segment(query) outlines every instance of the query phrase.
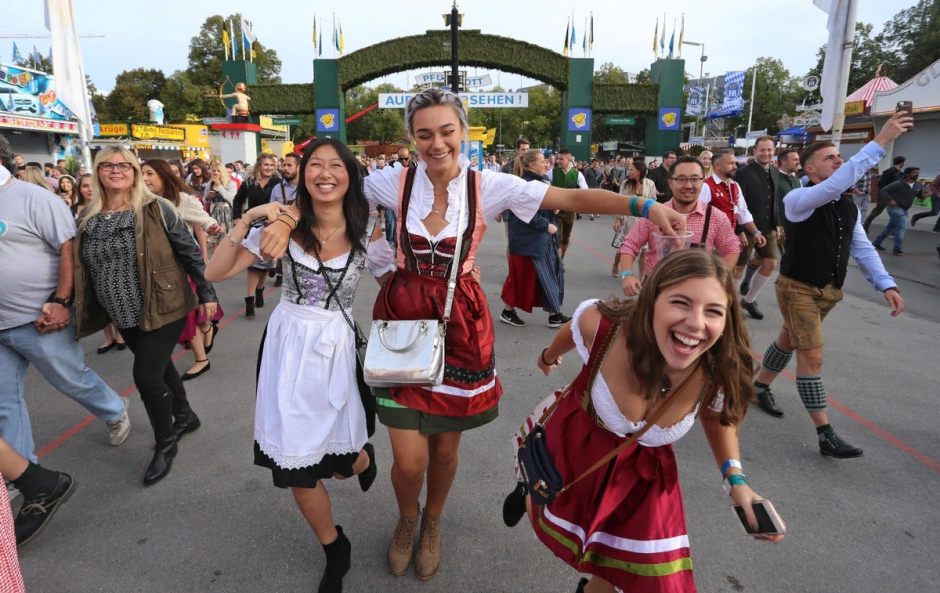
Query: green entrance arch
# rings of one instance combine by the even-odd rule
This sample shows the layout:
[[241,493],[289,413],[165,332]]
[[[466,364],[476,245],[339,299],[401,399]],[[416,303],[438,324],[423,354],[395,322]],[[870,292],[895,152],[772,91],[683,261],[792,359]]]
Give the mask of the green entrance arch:
[[[661,107],[681,107],[684,60],[661,60],[652,66],[653,84],[593,85],[594,60],[590,58],[568,58],[548,49],[522,41],[483,33],[479,30],[461,30],[460,34],[459,59],[461,66],[492,68],[538,80],[557,88],[563,94],[559,134],[562,146],[571,149],[576,158],[585,159],[590,156],[591,136],[591,119],[594,115],[617,114],[658,115]],[[346,140],[344,91],[383,76],[403,71],[451,64],[450,31],[431,30],[423,34],[392,39],[366,47],[339,58],[314,60],[314,80],[313,84],[258,85],[249,80],[253,112],[292,115],[316,113],[318,134]],[[648,144],[678,148],[679,132],[657,130],[657,118],[648,118],[652,124],[647,131]],[[237,62],[225,62],[222,72],[234,82],[243,81],[239,73],[249,70]]]

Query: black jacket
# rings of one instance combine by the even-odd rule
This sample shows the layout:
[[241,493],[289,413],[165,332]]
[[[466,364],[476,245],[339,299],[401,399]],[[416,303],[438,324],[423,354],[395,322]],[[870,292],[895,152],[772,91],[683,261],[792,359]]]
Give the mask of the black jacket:
[[659,203],[664,203],[672,199],[673,195],[668,183],[669,173],[665,166],[660,165],[651,172],[647,177],[655,183],[657,190],[657,194],[664,193],[662,196],[658,195],[655,197]]
[[878,185],[879,191],[890,184],[903,178],[903,172],[894,166],[891,166],[882,173],[878,181]]
[[780,172],[775,166],[770,165],[770,174],[771,186],[768,200],[759,199],[763,194],[763,186],[767,181],[767,173],[761,165],[755,161],[737,170],[734,178],[741,188],[747,207],[754,219],[754,223],[758,230],[765,234],[775,230],[781,223],[781,210],[777,204],[777,190],[780,180]]
[[273,189],[282,181],[278,175],[273,175],[268,181],[266,185],[262,188],[253,177],[249,177],[242,183],[233,200],[233,220],[237,220],[242,217],[243,212],[260,205],[266,204],[270,202]]
[[912,187],[904,179],[900,179],[880,189],[880,197],[887,202],[895,201],[898,206],[907,211],[913,204],[914,200],[918,198],[924,191],[924,185],[919,182],[915,182]]
[[[551,236],[547,231],[549,224],[555,224],[556,217],[553,210],[539,209],[529,223],[522,222],[513,212],[508,211],[509,238],[509,250],[511,255],[539,257],[545,254]],[[542,182],[543,178],[527,170],[522,178],[527,181],[537,181]]]

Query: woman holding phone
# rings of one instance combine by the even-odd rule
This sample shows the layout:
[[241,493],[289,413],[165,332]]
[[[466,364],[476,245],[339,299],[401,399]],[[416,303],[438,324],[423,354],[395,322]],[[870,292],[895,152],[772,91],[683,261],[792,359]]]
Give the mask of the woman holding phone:
[[[741,468],[737,430],[754,396],[748,335],[736,298],[733,278],[721,258],[694,248],[669,255],[655,267],[636,300],[585,301],[537,359],[537,366],[549,376],[568,352],[575,349],[585,365],[569,389],[543,402],[529,420],[543,423],[547,453],[567,488],[546,504],[538,505],[529,497],[525,482],[520,482],[503,504],[504,523],[512,527],[528,512],[535,534],[554,554],[580,572],[594,576],[580,581],[577,593],[614,593],[616,587],[624,591],[664,592],[695,592],[695,587],[677,466],[672,444],[686,434],[699,418],[721,475],[715,475],[715,486],[723,483],[734,504],[742,506],[748,522],[756,530],[757,519],[751,505],[762,499],[750,488]],[[783,534],[759,537],[778,542]],[[604,459],[620,447],[625,447],[608,461]]]

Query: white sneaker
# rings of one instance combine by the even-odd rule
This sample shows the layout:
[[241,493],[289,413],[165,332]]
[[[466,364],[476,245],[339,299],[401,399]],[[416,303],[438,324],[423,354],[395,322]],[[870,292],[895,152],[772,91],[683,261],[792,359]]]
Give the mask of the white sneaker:
[[130,431],[130,420],[127,412],[127,408],[129,401],[127,398],[121,398],[125,404],[125,410],[121,418],[115,423],[108,423],[108,429],[110,434],[109,438],[111,446],[115,447],[121,445],[126,439]]

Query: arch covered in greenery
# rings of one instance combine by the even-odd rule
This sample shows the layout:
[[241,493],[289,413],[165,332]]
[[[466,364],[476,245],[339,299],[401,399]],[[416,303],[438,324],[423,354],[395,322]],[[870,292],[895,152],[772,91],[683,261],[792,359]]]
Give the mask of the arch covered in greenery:
[[[449,66],[451,62],[451,47],[443,45],[450,42],[450,31],[432,30],[424,34],[397,38],[375,44],[353,52],[338,59],[339,86],[348,89],[376,78],[403,71],[435,66]],[[484,67],[521,75],[544,82],[562,90],[567,90],[569,62],[566,57],[537,45],[500,36],[482,34],[480,30],[461,30],[459,40],[459,56],[461,66]]]

